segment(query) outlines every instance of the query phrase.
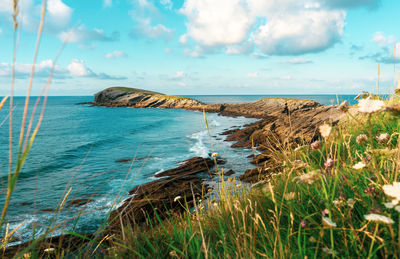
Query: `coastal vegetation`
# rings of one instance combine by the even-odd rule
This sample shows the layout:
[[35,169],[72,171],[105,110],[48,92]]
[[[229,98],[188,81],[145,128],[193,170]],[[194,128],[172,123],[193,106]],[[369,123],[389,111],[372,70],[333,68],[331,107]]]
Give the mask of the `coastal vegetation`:
[[[151,212],[145,211],[144,221],[139,224],[125,221],[118,225],[119,211],[109,213],[110,219],[117,219],[117,224],[111,231],[107,219],[97,233],[84,234],[63,229],[63,225],[48,226],[47,231],[28,243],[13,248],[7,246],[20,226],[10,230],[6,220],[11,197],[18,183],[19,175],[39,130],[45,111],[47,94],[52,77],[52,72],[30,116],[28,110],[32,80],[35,70],[33,65],[20,132],[16,158],[13,151],[13,84],[10,97],[4,97],[0,103],[0,112],[7,100],[10,105],[10,146],[8,180],[0,224],[2,257],[32,258],[96,257],[121,258],[287,258],[355,257],[370,258],[400,258],[400,252],[400,120],[400,96],[395,93],[385,100],[371,93],[360,96],[358,105],[352,108],[345,102],[336,106],[324,107],[310,100],[299,104],[297,100],[264,100],[255,104],[210,107],[211,112],[227,109],[226,114],[236,116],[245,109],[253,109],[254,116],[266,120],[252,126],[253,130],[245,135],[246,145],[256,142],[256,138],[264,138],[264,142],[260,141],[252,148],[264,151],[264,158],[254,155],[259,166],[252,174],[248,184],[226,175],[219,165],[218,150],[213,151],[203,172],[213,165],[219,181],[216,189],[203,188],[199,179],[190,177],[197,183],[197,195],[193,187],[186,190],[185,196],[179,195],[179,184],[171,191],[173,203],[179,212],[167,208],[161,213],[144,193],[140,200]],[[134,98],[138,98],[141,107],[184,108],[194,107],[204,109],[204,105],[188,98],[167,96],[154,92],[116,86],[108,91],[125,92],[126,104]],[[71,189],[67,188],[54,213],[54,218],[61,213],[68,201]],[[35,65],[40,41],[45,10],[43,5],[41,25],[38,32],[38,41],[33,61]],[[314,120],[320,112],[332,114],[340,113],[340,119],[334,120],[329,116]],[[18,1],[14,1],[14,27],[17,32]],[[284,132],[279,135],[262,130],[273,126]],[[305,114],[300,120],[290,116],[296,112]],[[261,110],[266,103],[275,109]],[[308,116],[312,123],[304,130]],[[164,100],[182,100],[191,102],[168,102]],[[65,235],[52,237],[57,230]],[[42,103],[38,119],[36,113]],[[203,166],[201,161],[194,169]],[[153,100],[141,95],[150,95]],[[173,182],[178,178],[167,178]],[[71,220],[79,220],[79,215]],[[205,128],[208,123],[205,115]],[[288,125],[282,121],[287,118]],[[307,134],[307,138],[299,137]]]

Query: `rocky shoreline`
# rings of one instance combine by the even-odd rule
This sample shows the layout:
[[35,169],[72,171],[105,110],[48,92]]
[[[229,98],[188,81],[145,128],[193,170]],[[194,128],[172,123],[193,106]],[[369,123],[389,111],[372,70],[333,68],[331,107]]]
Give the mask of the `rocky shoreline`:
[[[94,106],[117,107],[183,109],[217,113],[222,116],[241,116],[260,119],[243,127],[225,131],[220,135],[226,135],[226,141],[231,141],[234,148],[255,148],[259,154],[252,156],[256,168],[246,170],[244,174],[239,176],[239,180],[244,182],[253,183],[266,179],[269,175],[279,171],[280,163],[271,159],[271,150],[279,150],[279,147],[296,147],[308,144],[319,137],[318,126],[324,123],[336,124],[346,116],[337,106],[322,105],[314,101],[306,100],[277,98],[263,99],[254,102],[231,104],[205,104],[191,98],[171,96],[153,92],[130,88],[115,87],[107,89],[96,94],[92,103],[84,103]],[[124,225],[129,226],[137,224],[154,224],[155,212],[162,219],[173,214],[180,214],[186,211],[186,207],[182,206],[182,202],[186,202],[189,207],[193,206],[195,200],[205,195],[209,187],[199,175],[204,174],[213,175],[215,164],[223,163],[221,159],[195,157],[184,161],[176,168],[164,171],[156,175],[159,179],[136,187],[129,192],[130,196],[115,210],[111,213],[106,231],[107,234],[122,233]],[[9,255],[27,245],[23,244],[18,246],[7,248]],[[57,237],[57,241],[63,247],[68,246]],[[56,246],[56,243],[47,241],[52,246]]]
[[222,116],[257,118],[259,121],[246,125],[242,128],[224,131],[221,135],[227,135],[226,141],[234,142],[233,148],[256,148],[261,154],[254,156],[252,162],[258,168],[248,170],[238,178],[242,181],[254,183],[264,178],[278,169],[279,165],[275,165],[270,159],[270,152],[280,146],[289,146],[294,147],[309,143],[319,137],[317,127],[325,122],[334,125],[344,118],[345,114],[335,105],[322,105],[315,101],[310,100],[279,98],[266,98],[254,102],[231,104],[220,103],[214,104],[205,104],[196,100],[185,97],[170,96],[158,93],[131,88],[112,87],[95,94],[94,101],[91,105],[95,106],[118,107],[147,108],[184,109],[217,113]]

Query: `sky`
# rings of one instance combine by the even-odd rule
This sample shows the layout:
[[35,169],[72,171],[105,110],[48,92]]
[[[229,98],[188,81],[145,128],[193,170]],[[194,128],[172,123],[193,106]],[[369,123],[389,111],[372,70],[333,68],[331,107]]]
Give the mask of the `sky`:
[[[395,63],[400,69],[400,54],[394,55],[394,45],[400,51],[400,37],[398,13],[400,9],[400,1],[394,0],[188,0],[48,0],[43,35],[40,43],[32,94],[39,95],[54,65],[55,71],[49,95],[91,95],[107,87],[122,86],[139,88],[177,95],[254,94],[354,94],[364,91],[377,91],[378,67],[380,63],[380,80],[379,91],[387,93],[394,89]],[[14,39],[17,38],[16,75],[15,95],[25,95],[32,65],[41,11],[42,0],[19,0],[18,29],[15,34],[12,16],[12,0],[0,0],[0,95],[10,94]],[[54,60],[65,41],[67,42],[56,64]]]

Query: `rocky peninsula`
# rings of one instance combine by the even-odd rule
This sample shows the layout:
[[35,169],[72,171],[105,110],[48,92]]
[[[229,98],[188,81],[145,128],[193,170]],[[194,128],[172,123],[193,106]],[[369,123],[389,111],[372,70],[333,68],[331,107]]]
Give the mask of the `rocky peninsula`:
[[336,105],[322,105],[315,101],[310,100],[279,98],[266,98],[254,102],[231,104],[220,103],[214,104],[205,104],[199,101],[186,97],[170,96],[155,92],[132,88],[120,87],[112,87],[96,93],[92,105],[96,106],[117,107],[150,108],[183,109],[218,113],[222,116],[240,116],[261,119],[254,123],[246,125],[241,129],[228,130],[221,135],[227,135],[226,141],[235,142],[231,147],[244,148],[255,148],[262,153],[254,156],[252,163],[257,165],[257,168],[248,170],[238,179],[247,182],[257,182],[277,170],[279,165],[275,165],[270,159],[270,150],[275,150],[279,147],[288,146],[295,148],[300,145],[307,144],[319,137],[317,127],[323,123],[336,124],[346,116]]

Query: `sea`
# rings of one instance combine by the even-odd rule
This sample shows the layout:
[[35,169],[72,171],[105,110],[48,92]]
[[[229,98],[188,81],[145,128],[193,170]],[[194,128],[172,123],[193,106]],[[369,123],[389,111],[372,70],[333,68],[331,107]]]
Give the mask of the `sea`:
[[[249,155],[254,154],[252,149],[231,148],[232,143],[224,141],[226,136],[220,135],[223,131],[241,127],[257,120],[243,117],[234,118],[219,116],[214,113],[207,113],[206,117],[209,127],[207,131],[203,113],[196,111],[150,108],[145,109],[94,107],[77,104],[92,101],[93,96],[57,97],[52,95],[48,100],[41,127],[18,178],[8,211],[6,222],[11,230],[18,228],[10,244],[15,244],[27,241],[44,233],[51,227],[60,226],[65,230],[83,233],[97,231],[106,221],[107,214],[127,197],[128,191],[138,185],[154,180],[156,173],[179,166],[179,162],[195,156],[207,157],[211,152],[217,152],[227,163],[223,166],[224,170],[234,170],[238,176],[251,167]],[[276,97],[310,99],[329,105],[347,100],[353,105],[355,95],[230,95],[219,96],[199,95],[190,97],[206,103],[234,103],[255,101],[264,98]],[[9,104],[7,103],[0,112],[0,210],[4,206],[8,177],[9,135]],[[14,97],[13,118],[14,130],[13,137],[15,159],[25,97]],[[93,200],[84,207],[76,206],[68,206],[68,200],[87,199]],[[67,195],[67,200],[61,212],[55,210]],[[32,97],[28,114],[32,112],[36,98]],[[33,125],[37,122],[39,116],[34,116]],[[55,231],[54,236],[63,232]],[[40,113],[40,105],[36,113]],[[0,235],[4,235],[4,228]]]

